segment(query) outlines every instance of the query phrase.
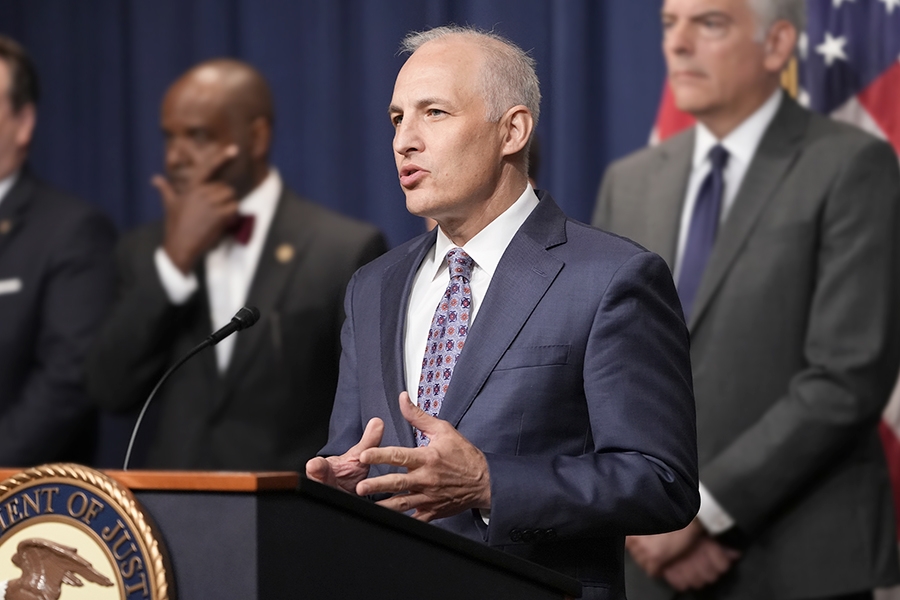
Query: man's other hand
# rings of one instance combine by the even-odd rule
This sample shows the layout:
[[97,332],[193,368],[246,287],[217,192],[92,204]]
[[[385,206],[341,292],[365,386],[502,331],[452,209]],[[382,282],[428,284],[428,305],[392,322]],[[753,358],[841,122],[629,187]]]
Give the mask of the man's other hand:
[[309,460],[306,465],[306,474],[308,478],[345,491],[352,494],[356,493],[357,485],[368,476],[369,465],[361,463],[359,459],[361,453],[368,449],[376,447],[380,444],[383,435],[384,423],[380,418],[373,418],[368,423],[360,441],[341,456],[321,457],[316,457]]
[[426,413],[411,402],[407,392],[401,392],[399,399],[401,412],[406,420],[415,428],[423,432],[431,440],[428,445],[415,448],[394,447],[372,448],[361,452],[359,462],[369,465],[386,464],[407,468],[407,472],[390,474],[360,481],[356,488],[357,494],[391,493],[395,495],[378,503],[383,506],[399,511],[414,510],[413,517],[425,521],[451,516],[469,509],[489,509],[491,500],[490,480],[487,462],[483,453],[472,444],[447,422]]

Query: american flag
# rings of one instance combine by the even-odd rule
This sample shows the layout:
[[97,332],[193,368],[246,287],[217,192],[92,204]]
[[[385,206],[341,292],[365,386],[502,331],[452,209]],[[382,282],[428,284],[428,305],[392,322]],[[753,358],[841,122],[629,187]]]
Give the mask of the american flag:
[[[807,107],[837,119],[850,122],[891,143],[900,155],[900,0],[807,0],[807,26],[798,43],[798,61],[793,62],[783,76],[783,84]],[[900,384],[897,385],[883,415],[880,430],[890,469],[898,518],[898,537],[900,537]],[[666,85],[651,140],[654,144],[692,125],[693,118],[675,108],[671,92]],[[880,594],[879,598],[900,598],[900,590],[895,590],[889,595]]]

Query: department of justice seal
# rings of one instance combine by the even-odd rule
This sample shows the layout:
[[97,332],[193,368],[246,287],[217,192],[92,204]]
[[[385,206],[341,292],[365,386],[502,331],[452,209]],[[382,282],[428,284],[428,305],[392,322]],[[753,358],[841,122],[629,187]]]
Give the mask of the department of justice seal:
[[0,600],[174,600],[171,573],[160,538],[130,491],[100,472],[74,464],[50,464],[26,470],[0,483]]

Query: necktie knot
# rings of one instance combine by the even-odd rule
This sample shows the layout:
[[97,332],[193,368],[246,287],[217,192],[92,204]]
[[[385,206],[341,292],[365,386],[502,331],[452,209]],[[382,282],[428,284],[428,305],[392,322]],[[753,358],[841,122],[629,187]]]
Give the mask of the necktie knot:
[[471,279],[471,275],[475,262],[462,248],[455,247],[448,251],[446,257],[450,271],[450,275],[451,279],[455,277],[461,277],[467,281]]
[[252,215],[236,214],[227,227],[225,231],[234,238],[235,242],[242,245],[246,245],[251,238],[256,218]]
[[714,171],[721,171],[726,167],[730,155],[727,149],[722,146],[717,144],[709,151],[709,157]]

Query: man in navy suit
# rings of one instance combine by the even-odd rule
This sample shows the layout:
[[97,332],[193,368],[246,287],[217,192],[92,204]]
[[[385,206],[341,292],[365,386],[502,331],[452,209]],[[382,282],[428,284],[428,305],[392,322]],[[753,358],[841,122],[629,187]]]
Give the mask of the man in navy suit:
[[435,219],[440,227],[382,256],[358,271],[347,289],[341,368],[328,445],[307,464],[307,476],[359,495],[380,498],[380,504],[577,577],[584,585],[584,598],[624,598],[623,555],[625,534],[671,531],[690,522],[698,507],[695,425],[687,335],[675,289],[662,259],[638,246],[567,218],[546,192],[535,192],[527,181],[527,152],[539,111],[540,91],[532,60],[516,46],[494,34],[449,26],[409,36],[404,48],[412,54],[398,75],[390,108],[395,131],[393,149],[409,212]]
[[0,35],[0,465],[21,467],[56,461],[89,461],[95,440],[96,416],[83,386],[83,365],[89,346],[112,303],[114,292],[114,266],[112,258],[116,232],[109,221],[97,208],[50,187],[33,174],[27,162],[38,111],[39,91],[37,71],[24,49],[11,39]]

